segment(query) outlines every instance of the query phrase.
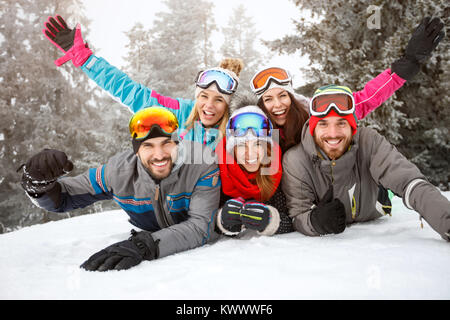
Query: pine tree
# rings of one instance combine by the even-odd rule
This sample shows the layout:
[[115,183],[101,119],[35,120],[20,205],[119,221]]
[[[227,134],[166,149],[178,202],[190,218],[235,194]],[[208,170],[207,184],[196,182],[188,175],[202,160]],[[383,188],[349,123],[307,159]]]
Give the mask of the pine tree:
[[221,48],[221,52],[224,57],[239,58],[244,62],[244,67],[240,75],[240,83],[245,85],[241,85],[240,90],[244,89],[248,89],[248,84],[251,78],[258,70],[258,69],[264,61],[264,57],[255,48],[255,42],[258,38],[258,33],[255,28],[255,25],[251,17],[247,16],[245,6],[241,4],[234,8],[232,13],[226,26],[221,29],[224,37],[224,42]]
[[[106,133],[98,132],[99,123],[103,123],[96,109],[94,92],[89,85],[86,76],[69,62],[58,68],[52,62],[63,54],[49,43],[42,33],[43,25],[49,16],[53,16],[57,13],[63,16],[69,24],[74,26],[77,21],[83,24],[83,36],[88,36],[88,21],[82,16],[83,8],[80,0],[66,0],[16,1],[0,0],[2,11],[0,18],[0,52],[0,116],[1,120],[0,135],[0,166],[2,170],[0,181],[0,221],[6,230],[16,227],[68,216],[48,213],[35,207],[28,198],[20,186],[20,174],[15,170],[34,154],[45,148],[52,148],[65,151],[75,164],[74,174],[79,174],[105,160],[102,155],[105,146],[98,143]],[[85,210],[80,210],[74,214],[96,211],[96,207]]]
[[[140,82],[164,95],[175,97],[193,98],[193,80],[198,72],[200,70],[213,61],[213,51],[210,40],[211,34],[215,27],[213,23],[211,2],[203,0],[194,1],[176,0],[166,0],[167,11],[157,13],[153,26],[148,31],[136,26],[127,33],[129,40],[129,51],[127,57],[130,62],[126,69],[134,76],[134,80]],[[137,35],[132,33],[138,31]]]
[[[308,54],[312,64],[303,70],[307,75],[311,83],[322,85],[332,83],[347,85],[355,90],[360,90],[365,83],[382,71],[390,66],[392,62],[401,56],[413,31],[425,16],[437,16],[442,18],[447,26],[450,8],[445,0],[395,2],[384,0],[372,1],[348,0],[296,0],[295,3],[303,13],[310,12],[312,19],[300,18],[296,23],[297,34],[286,36],[282,39],[266,43],[269,47],[278,52],[294,54]],[[421,72],[413,80],[409,81],[386,102],[359,124],[375,128],[421,169],[433,183],[444,189],[449,188],[450,171],[448,154],[450,150],[448,130],[450,122],[448,107],[449,75],[449,43],[444,39],[433,54],[432,58],[423,65]],[[380,26],[373,28],[367,27],[374,15],[379,13]],[[377,13],[369,8],[374,4]]]

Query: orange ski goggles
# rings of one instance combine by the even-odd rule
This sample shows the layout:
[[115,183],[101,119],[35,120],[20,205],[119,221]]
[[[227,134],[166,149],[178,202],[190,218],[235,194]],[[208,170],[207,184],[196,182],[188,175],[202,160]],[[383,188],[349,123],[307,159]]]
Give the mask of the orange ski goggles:
[[250,85],[251,89],[255,94],[259,94],[266,90],[269,86],[272,80],[273,81],[281,85],[284,85],[292,82],[292,79],[288,71],[282,68],[274,67],[270,67],[272,68],[267,68],[260,71],[255,74],[250,81]]
[[139,140],[146,138],[154,126],[158,126],[163,132],[169,135],[176,131],[179,127],[177,118],[176,118],[175,114],[163,107],[155,106],[143,109],[135,113],[129,122],[129,130],[132,138]]

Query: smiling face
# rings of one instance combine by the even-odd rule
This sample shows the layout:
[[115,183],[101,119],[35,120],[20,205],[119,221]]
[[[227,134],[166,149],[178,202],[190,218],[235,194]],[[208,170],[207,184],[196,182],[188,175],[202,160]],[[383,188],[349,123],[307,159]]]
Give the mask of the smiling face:
[[290,109],[291,105],[291,99],[287,91],[281,88],[272,88],[263,94],[261,98],[268,113],[270,113],[271,117],[275,122],[279,126],[283,126],[286,122],[288,113]]
[[327,116],[327,117],[319,120],[314,131],[314,141],[326,154],[330,159],[335,160],[342,156],[347,151],[352,139],[352,129],[347,120],[340,117],[332,116]]
[[235,154],[236,162],[244,167],[246,171],[251,172],[255,172],[259,170],[265,152],[263,143],[256,139],[254,140],[248,140],[244,142],[238,143],[235,148]]
[[138,151],[138,155],[142,163],[149,171],[151,176],[155,179],[165,179],[170,173],[176,160],[177,149],[177,145],[174,141],[167,137],[158,137],[145,140],[141,144]]
[[216,125],[222,118],[228,106],[226,102],[222,96],[217,91],[213,90],[204,89],[200,91],[200,92],[197,98],[197,109],[200,119],[200,120],[205,127],[212,127]]

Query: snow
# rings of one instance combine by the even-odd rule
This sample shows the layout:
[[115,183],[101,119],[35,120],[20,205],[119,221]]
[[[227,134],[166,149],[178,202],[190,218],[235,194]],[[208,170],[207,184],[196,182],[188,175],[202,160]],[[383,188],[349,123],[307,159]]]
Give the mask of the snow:
[[[124,271],[90,272],[80,269],[79,265],[94,253],[115,242],[128,238],[132,226],[128,223],[126,214],[120,210],[76,217],[29,227],[13,232],[0,235],[0,299],[200,299],[204,300],[219,299],[379,299],[450,299],[450,256],[449,243],[445,241],[423,220],[424,228],[420,228],[419,214],[405,208],[400,198],[393,197],[393,217],[387,216],[372,222],[355,224],[347,228],[342,234],[319,237],[307,237],[297,233],[285,234],[272,237],[255,237],[248,239],[223,239],[216,243],[153,261],[146,261],[131,269]],[[445,196],[450,199],[450,192],[444,192]]]

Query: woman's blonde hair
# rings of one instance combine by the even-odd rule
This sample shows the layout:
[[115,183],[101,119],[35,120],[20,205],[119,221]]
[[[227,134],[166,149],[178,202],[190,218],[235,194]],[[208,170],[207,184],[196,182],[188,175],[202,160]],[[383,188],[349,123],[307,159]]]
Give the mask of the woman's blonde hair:
[[[235,58],[224,58],[220,63],[219,67],[225,69],[230,70],[238,77],[244,65],[241,59]],[[197,100],[194,107],[186,120],[185,124],[187,131],[193,128],[196,121],[200,119],[200,118],[197,106]],[[229,105],[227,104],[224,114],[218,124],[218,128],[217,129],[221,132],[223,136],[225,136],[226,126],[230,116]]]

